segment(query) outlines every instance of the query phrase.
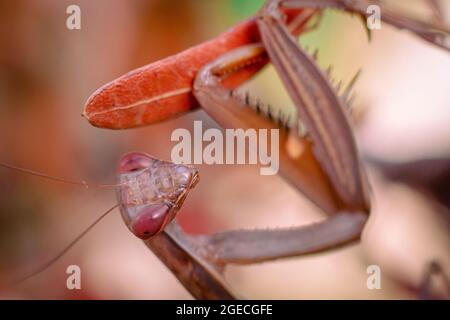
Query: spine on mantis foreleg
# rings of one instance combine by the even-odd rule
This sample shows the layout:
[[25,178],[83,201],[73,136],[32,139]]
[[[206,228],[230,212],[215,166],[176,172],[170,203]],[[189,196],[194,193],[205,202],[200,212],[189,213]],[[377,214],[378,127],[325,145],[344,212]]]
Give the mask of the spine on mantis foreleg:
[[270,58],[295,105],[312,141],[314,155],[329,178],[340,199],[345,203],[344,208],[350,211],[361,211],[369,212],[370,202],[366,177],[360,161],[354,137],[341,100],[336,94],[326,76],[316,65],[313,59],[302,50],[287,29],[282,19],[281,13],[272,7],[267,6],[258,22],[263,42]]
[[[236,91],[225,88],[222,84],[237,67],[246,68],[250,62],[266,55],[263,45],[251,45],[234,50],[221,57],[201,70],[194,85],[194,93],[197,99],[210,116],[225,128],[260,129],[280,129],[279,143],[280,147],[280,170],[282,175],[293,185],[305,194],[316,204],[328,213],[344,210],[354,211],[359,210],[368,211],[366,197],[361,201],[347,198],[349,188],[345,188],[342,192],[335,187],[342,187],[341,181],[336,182],[336,178],[347,179],[354,184],[349,190],[361,197],[365,197],[364,190],[358,187],[365,187],[365,177],[348,170],[354,166],[360,166],[352,133],[344,113],[339,104],[341,99],[335,95],[331,88],[328,89],[339,109],[330,111],[327,118],[337,131],[326,132],[327,139],[345,140],[346,148],[337,150],[341,146],[332,144],[324,151],[331,153],[333,157],[324,152],[317,154],[317,148],[324,148],[323,138],[317,135],[311,135],[310,130],[317,130],[314,126],[305,127],[308,129],[306,138],[302,129],[304,126],[303,121],[287,124],[285,116],[273,112],[270,108],[259,103],[253,103],[249,96],[239,96]],[[325,164],[330,160],[340,160],[333,167]],[[305,119],[314,122],[323,120],[319,119]],[[333,170],[339,170],[340,175],[336,174]],[[325,86],[330,87],[327,81]],[[337,118],[332,118],[335,113]]]
[[230,73],[226,66],[232,65],[234,69],[240,60],[243,68],[248,67],[248,61],[254,61],[256,57],[265,55],[263,45],[250,45],[235,50],[206,66],[200,71],[194,84],[194,93],[204,110],[224,128],[240,128],[244,130],[253,129],[279,130],[279,154],[280,172],[293,186],[301,191],[323,210],[330,213],[337,212],[341,208],[342,204],[312,152],[311,141],[304,136],[299,123],[295,121],[289,121],[287,116],[274,112],[267,106],[261,103],[256,103],[250,96],[239,94],[236,90],[228,89],[222,85],[222,81],[226,81],[226,76]]
[[[252,98],[247,94],[242,95],[238,91],[226,88],[222,84],[228,74],[240,65],[244,68],[259,55],[264,55],[264,48],[260,45],[241,47],[233,51],[204,67],[199,73],[194,85],[194,94],[206,112],[224,128],[279,130],[280,175],[306,195],[319,207],[328,213],[340,213],[316,224],[284,229],[262,230],[239,230],[221,233],[209,236],[201,236],[196,239],[206,251],[210,253],[218,264],[247,264],[319,252],[347,244],[359,238],[367,220],[367,214],[362,212],[344,211],[348,209],[347,205],[340,197],[312,150],[312,144],[299,121],[289,121],[289,118]],[[230,65],[232,70],[227,69]]]

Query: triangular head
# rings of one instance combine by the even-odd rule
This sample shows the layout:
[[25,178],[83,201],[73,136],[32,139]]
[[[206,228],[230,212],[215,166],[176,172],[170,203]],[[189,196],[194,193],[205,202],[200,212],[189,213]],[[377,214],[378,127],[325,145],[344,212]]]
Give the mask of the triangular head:
[[124,155],[119,162],[117,169],[117,184],[116,191],[122,217],[130,230],[138,237],[142,239],[147,239],[161,232],[167,224],[171,222],[175,217],[179,209],[182,205],[190,189],[194,187],[199,179],[198,171],[192,167],[156,159],[146,154],[142,153],[132,152]]

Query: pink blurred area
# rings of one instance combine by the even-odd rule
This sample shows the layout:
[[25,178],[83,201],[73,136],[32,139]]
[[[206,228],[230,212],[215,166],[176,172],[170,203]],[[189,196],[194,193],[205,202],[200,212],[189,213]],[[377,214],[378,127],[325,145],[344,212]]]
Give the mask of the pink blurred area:
[[[132,130],[112,131],[92,127],[81,115],[84,102],[95,89],[132,69],[168,56],[214,36],[243,18],[236,0],[209,1],[77,0],[82,16],[82,30],[67,30],[66,25],[66,9],[73,1],[60,0],[30,1],[0,1],[0,161],[61,177],[98,183],[113,183],[116,164],[122,154],[129,151],[143,151],[161,159],[170,160],[171,134],[175,128],[192,128],[194,120],[203,120],[204,128],[217,126],[203,111],[198,110],[167,122]],[[191,297],[159,260],[126,228],[117,211],[110,215],[85,238],[49,269],[17,286],[5,287],[8,281],[35,268],[52,257],[102,213],[115,203],[115,190],[98,190],[61,184],[0,168],[0,299],[182,299]],[[414,299],[426,266],[432,260],[438,260],[446,272],[450,275],[450,242],[448,210],[427,192],[383,177],[378,168],[368,165],[374,208],[361,243],[326,253],[243,267],[231,267],[225,275],[231,286],[244,298],[303,299]],[[450,90],[450,55],[384,23],[382,30],[374,32],[374,40],[369,44],[362,26],[358,21],[342,14],[333,13],[326,17],[318,36],[305,40],[320,48],[319,62],[324,65],[333,63],[337,78],[348,80],[359,68],[364,71],[355,88],[356,135],[363,155],[394,162],[437,157],[448,158],[450,154]],[[205,233],[238,228],[262,228],[301,225],[322,219],[323,215],[295,190],[277,176],[260,176],[255,166],[217,166],[199,165],[201,183],[189,194],[178,219],[189,233]],[[294,108],[273,69],[269,67],[264,73],[245,87],[253,93],[285,109]],[[66,289],[66,267],[73,264],[80,266],[82,273],[82,290]],[[373,264],[380,265],[382,276],[382,290],[368,290],[366,268]],[[419,1],[411,1],[416,11],[425,16],[429,14]],[[256,9],[262,1],[250,1]],[[445,12],[450,18],[450,6],[446,4]]]

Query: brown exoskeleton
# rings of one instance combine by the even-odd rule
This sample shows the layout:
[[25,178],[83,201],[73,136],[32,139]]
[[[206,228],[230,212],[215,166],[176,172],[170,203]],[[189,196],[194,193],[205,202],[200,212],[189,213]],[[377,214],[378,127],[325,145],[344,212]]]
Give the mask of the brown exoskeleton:
[[[427,41],[448,50],[449,46],[446,41],[450,32],[441,22],[427,24],[404,16],[388,9],[376,1],[326,0],[268,0],[257,17],[216,41],[134,71],[98,90],[88,101],[84,114],[93,125],[117,129],[150,124],[187,110],[194,99],[202,108],[224,128],[278,129],[280,133],[280,174],[294,187],[306,195],[329,218],[319,223],[287,229],[267,230],[236,230],[211,235],[191,236],[184,233],[174,219],[188,192],[198,180],[198,173],[192,168],[162,162],[142,154],[126,154],[119,164],[117,189],[118,199],[124,221],[133,233],[144,240],[146,244],[171,270],[194,297],[206,299],[230,299],[235,297],[223,279],[222,272],[227,264],[248,264],[328,250],[358,240],[370,213],[370,193],[365,171],[360,159],[346,111],[346,92],[341,98],[332,86],[326,74],[319,69],[314,60],[298,44],[292,34],[298,34],[310,19],[326,7],[342,9],[365,17],[368,5],[380,5],[383,20],[397,27],[408,29]],[[270,59],[298,110],[298,119],[288,122],[286,118],[273,114],[268,107],[253,104],[232,89],[262,67]]]

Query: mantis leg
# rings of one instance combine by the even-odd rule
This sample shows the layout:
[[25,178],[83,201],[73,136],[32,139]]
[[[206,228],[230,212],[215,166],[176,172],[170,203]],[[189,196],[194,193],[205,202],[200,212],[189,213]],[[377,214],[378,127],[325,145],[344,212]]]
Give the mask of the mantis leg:
[[398,28],[411,31],[424,40],[444,49],[450,51],[450,28],[444,24],[442,16],[438,12],[440,9],[437,1],[426,0],[437,18],[432,22],[427,22],[411,17],[406,16],[399,12],[390,8],[378,0],[289,0],[275,0],[269,1],[267,6],[262,10],[266,10],[270,6],[272,11],[274,7],[282,6],[284,8],[312,8],[316,9],[331,8],[341,9],[350,12],[358,14],[365,18],[369,16],[368,8],[373,5],[379,6],[381,13],[380,19]]
[[237,297],[227,285],[222,273],[226,264],[248,264],[318,252],[342,245],[358,239],[368,215],[350,213],[352,214],[338,214],[323,222],[307,226],[289,229],[271,230],[238,230],[209,235],[193,236],[186,235],[175,221],[171,223],[158,235],[145,241],[145,243],[174,274],[185,288],[197,299],[233,299]]
[[329,178],[340,199],[344,202],[345,209],[352,211],[369,211],[370,203],[366,178],[359,157],[351,127],[345,112],[344,101],[338,97],[327,78],[327,75],[318,68],[315,62],[297,43],[288,30],[278,9],[278,1],[269,1],[262,10],[258,24],[263,42],[268,54],[297,109],[299,115],[312,141],[314,154]]
[[309,225],[286,229],[270,230],[237,230],[219,233],[207,236],[200,236],[196,239],[214,258],[217,263],[225,265],[230,263],[235,264],[248,264],[321,252],[334,248],[340,247],[359,239],[361,233],[363,229],[368,216],[363,213],[339,213],[321,222]]
[[[238,264],[254,263],[286,257],[297,256],[326,250],[337,247],[359,238],[368,216],[364,209],[369,207],[362,190],[355,190],[355,198],[360,201],[346,202],[335,189],[322,166],[322,162],[315,157],[311,145],[317,142],[301,136],[295,126],[287,130],[280,120],[268,111],[258,113],[249,102],[237,95],[235,91],[224,87],[227,75],[240,66],[244,68],[261,58],[265,54],[261,46],[251,45],[233,51],[204,67],[199,73],[194,84],[194,94],[206,112],[225,128],[259,129],[276,128],[280,131],[280,172],[295,187],[304,193],[328,214],[338,213],[325,221],[315,224],[288,229],[268,230],[241,230],[226,232],[210,236],[204,236],[196,238],[219,264],[233,263]],[[339,109],[335,112],[340,116],[335,119],[330,119],[329,123],[338,129],[337,139],[350,139],[341,144],[349,143],[354,149],[353,136]],[[344,154],[336,153],[336,157],[356,157],[347,160],[351,163],[355,163],[356,169],[360,168],[355,149]],[[363,185],[365,180],[360,181],[361,174],[350,169],[348,177]],[[304,82],[305,80],[288,71],[282,70],[288,79]],[[302,147],[300,153],[293,152],[291,143],[293,139]],[[291,52],[290,60],[302,64],[295,52]],[[324,91],[319,85],[320,94]],[[313,74],[311,81],[316,81]],[[361,207],[360,211],[352,210]],[[347,161],[342,161],[344,167]],[[280,51],[281,56],[286,52]],[[288,86],[288,90],[295,90]]]
[[220,266],[211,262],[192,237],[186,235],[174,220],[158,235],[145,241],[146,246],[151,249],[156,256],[168,267],[181,283],[192,295],[195,299],[224,300],[235,299],[235,296],[227,285],[222,275]]

